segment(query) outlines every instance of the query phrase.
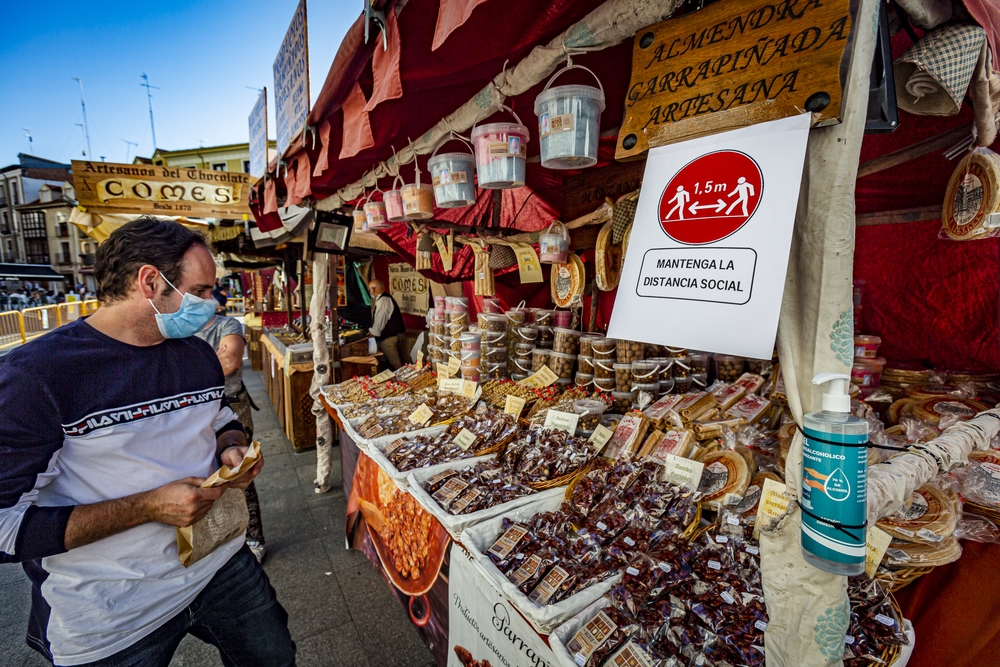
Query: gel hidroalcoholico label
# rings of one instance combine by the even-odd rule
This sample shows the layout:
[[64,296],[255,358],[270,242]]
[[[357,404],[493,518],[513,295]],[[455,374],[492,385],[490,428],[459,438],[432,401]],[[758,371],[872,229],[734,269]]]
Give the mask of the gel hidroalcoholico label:
[[801,504],[803,509],[801,539],[803,548],[818,557],[837,563],[855,564],[864,562],[866,553],[867,472],[867,447],[863,446],[868,440],[867,434],[831,434],[806,428],[804,432]]

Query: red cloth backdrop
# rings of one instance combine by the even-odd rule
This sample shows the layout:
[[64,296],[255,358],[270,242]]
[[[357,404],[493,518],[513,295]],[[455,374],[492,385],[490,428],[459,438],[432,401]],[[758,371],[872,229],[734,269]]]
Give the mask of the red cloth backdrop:
[[879,335],[883,341],[878,353],[891,361],[923,361],[936,367],[1000,372],[1000,316],[1000,239],[959,242],[939,238],[940,221],[914,222],[858,227],[855,255],[855,278],[866,280],[863,292],[862,333]]

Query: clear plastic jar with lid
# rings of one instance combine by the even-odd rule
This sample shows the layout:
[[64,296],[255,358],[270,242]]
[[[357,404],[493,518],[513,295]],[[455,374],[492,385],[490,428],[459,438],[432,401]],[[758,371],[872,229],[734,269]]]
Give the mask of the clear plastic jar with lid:
[[594,339],[603,338],[599,334],[589,333],[582,333],[579,340],[580,346],[579,354],[588,357],[592,357],[593,355],[592,343]]
[[578,368],[579,372],[592,375],[594,374],[594,368],[593,359],[590,357],[579,355],[578,358]]
[[540,371],[542,367],[548,364],[548,358],[550,351],[546,349],[536,347],[532,352],[532,372]]
[[534,324],[539,327],[550,327],[554,326],[554,310],[542,309],[536,309],[533,311],[534,315]]
[[575,355],[579,353],[579,346],[580,332],[571,329],[559,327],[553,327],[553,350],[560,353]]
[[612,392],[616,390],[616,383],[614,377],[607,378],[595,376],[593,381],[596,388],[601,391],[608,392]]
[[554,338],[553,328],[548,326],[538,326],[538,338],[535,345],[548,349],[552,349]]
[[558,377],[571,379],[575,370],[576,355],[568,354],[553,351],[549,353],[547,365]]
[[620,392],[616,391],[612,393],[613,399],[612,410],[619,414],[626,414],[631,411],[632,407],[633,396],[631,391],[625,392]]
[[617,341],[617,358],[619,363],[629,363],[643,359],[645,348],[645,344],[640,342],[621,339]]
[[610,379],[614,383],[616,374],[615,371],[615,364],[612,360],[593,358],[593,364],[595,379]]
[[620,392],[626,392],[631,391],[631,387],[633,383],[632,370],[632,363],[615,363],[613,366],[615,375],[616,385],[616,390]]
[[745,359],[742,357],[720,354],[714,354],[714,361],[716,379],[728,382],[734,382],[743,374]]

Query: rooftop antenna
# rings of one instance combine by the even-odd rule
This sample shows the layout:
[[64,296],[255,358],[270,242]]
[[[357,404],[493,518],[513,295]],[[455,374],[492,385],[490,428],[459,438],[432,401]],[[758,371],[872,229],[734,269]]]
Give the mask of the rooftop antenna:
[[29,128],[23,128],[25,132],[25,136],[29,139],[29,153],[33,155],[33,139]]
[[148,81],[148,77],[146,73],[142,73],[141,77],[145,83],[139,85],[147,89],[147,95],[150,118],[152,140],[153,144],[153,153],[155,153],[157,147],[156,144],[154,116],[151,101],[152,98],[151,93],[151,89],[159,89],[158,87],[150,85]]
[[88,158],[91,154],[91,146],[89,136],[89,130],[87,118],[82,79],[78,77],[73,77],[73,80],[77,81],[80,89],[81,105],[83,117],[83,127],[85,136]]
[[[81,152],[82,152],[83,156],[88,157],[89,159],[90,156],[88,151],[85,147]],[[82,131],[86,134],[83,123],[75,123],[76,126],[81,128],[81,132]]]
[[134,142],[124,139],[119,139],[127,144],[126,164],[128,163],[130,152],[131,146],[138,146],[138,142]]

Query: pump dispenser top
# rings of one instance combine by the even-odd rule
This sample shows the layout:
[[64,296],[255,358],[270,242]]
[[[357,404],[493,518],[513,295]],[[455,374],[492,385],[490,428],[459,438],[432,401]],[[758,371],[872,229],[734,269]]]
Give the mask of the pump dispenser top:
[[845,413],[850,413],[851,407],[851,399],[848,389],[851,378],[847,374],[828,372],[817,374],[811,382],[815,385],[820,385],[829,382],[828,391],[822,395],[822,410],[826,412]]

